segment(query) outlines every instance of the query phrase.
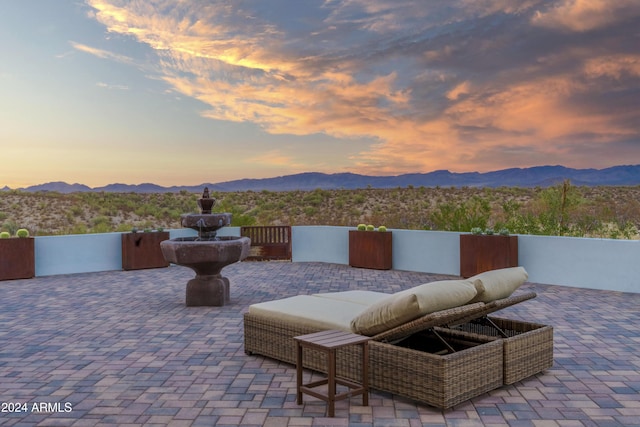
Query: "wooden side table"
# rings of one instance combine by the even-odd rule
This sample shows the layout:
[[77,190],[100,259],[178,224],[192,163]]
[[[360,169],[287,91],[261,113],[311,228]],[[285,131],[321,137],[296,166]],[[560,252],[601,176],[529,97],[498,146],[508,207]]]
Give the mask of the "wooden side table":
[[[363,336],[337,330],[329,330],[295,337],[297,357],[296,365],[297,371],[297,404],[303,404],[302,394],[305,393],[320,399],[328,403],[328,416],[333,417],[335,413],[335,401],[344,399],[353,395],[363,394],[363,406],[368,406],[368,342],[370,337]],[[362,384],[336,377],[336,350],[349,345],[362,345]],[[303,348],[314,349],[325,353],[327,358],[328,372],[327,378],[302,385],[303,373]],[[336,384],[348,387],[348,391],[336,394]],[[313,388],[327,384],[327,394]]]

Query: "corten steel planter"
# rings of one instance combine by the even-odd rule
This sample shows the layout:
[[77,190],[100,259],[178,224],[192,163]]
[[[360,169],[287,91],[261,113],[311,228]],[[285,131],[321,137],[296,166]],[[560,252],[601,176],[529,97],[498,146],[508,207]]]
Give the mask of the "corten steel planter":
[[170,263],[164,259],[159,243],[170,238],[169,232],[138,232],[134,233],[124,233],[121,235],[122,251],[122,266],[123,270],[131,270],[168,267]]
[[355,267],[384,270],[392,269],[392,232],[388,231],[383,232],[375,231],[369,231],[349,230],[349,265]]
[[460,275],[465,278],[470,277],[483,272],[491,270],[518,266],[518,236],[484,235],[460,234]]
[[14,237],[6,239],[0,239],[0,280],[19,279],[33,278],[35,275],[34,238],[30,237],[22,238]]

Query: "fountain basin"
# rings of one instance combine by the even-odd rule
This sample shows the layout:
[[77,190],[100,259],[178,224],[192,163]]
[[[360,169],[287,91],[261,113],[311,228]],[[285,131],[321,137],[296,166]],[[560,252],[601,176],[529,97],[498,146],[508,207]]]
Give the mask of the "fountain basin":
[[230,225],[232,217],[230,213],[217,213],[215,214],[187,214],[181,215],[181,225],[186,228],[190,228],[199,232],[200,237],[207,238],[215,237],[217,230],[223,227]]
[[161,242],[160,246],[164,257],[169,262],[190,268],[196,273],[196,277],[187,283],[186,296],[186,306],[222,306],[230,300],[229,280],[220,274],[222,268],[230,264],[243,260],[249,255],[250,247],[250,239],[246,237],[221,236],[210,239],[204,239],[197,237],[177,238]]
[[181,225],[186,228],[191,228],[197,231],[199,227],[199,223],[202,223],[204,228],[213,229],[218,229],[231,224],[231,213],[217,213],[215,214],[185,214],[181,215]]

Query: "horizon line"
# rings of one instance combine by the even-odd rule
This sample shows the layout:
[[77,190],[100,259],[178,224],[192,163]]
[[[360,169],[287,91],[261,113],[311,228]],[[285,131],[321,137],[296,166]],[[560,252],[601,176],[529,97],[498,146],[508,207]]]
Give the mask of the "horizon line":
[[609,169],[627,167],[640,167],[640,164],[623,164],[600,168],[575,168],[566,166],[559,164],[553,165],[541,165],[526,167],[516,167],[492,170],[485,172],[474,171],[458,172],[453,172],[447,169],[439,169],[426,172],[409,172],[400,174],[382,175],[368,175],[351,172],[337,172],[333,173],[313,171],[304,172],[258,178],[242,178],[230,180],[214,182],[203,182],[196,184],[185,184],[163,185],[152,182],[128,183],[114,182],[103,185],[91,186],[80,182],[70,183],[62,180],[52,181],[20,187],[12,188],[5,184],[0,190],[25,190],[30,188],[55,184],[59,184],[69,186],[81,186],[93,190],[113,186],[129,186],[134,187],[138,186],[151,185],[166,189],[171,188],[190,187],[194,187],[206,185],[220,185],[244,181],[257,181],[291,177],[291,176],[310,175],[314,174],[327,176],[346,175],[350,175],[368,178],[392,178],[401,177],[409,175],[427,175],[441,172],[445,172],[454,175],[466,175],[477,174],[482,175],[513,170],[524,170],[544,168],[562,168],[575,171],[601,171]]

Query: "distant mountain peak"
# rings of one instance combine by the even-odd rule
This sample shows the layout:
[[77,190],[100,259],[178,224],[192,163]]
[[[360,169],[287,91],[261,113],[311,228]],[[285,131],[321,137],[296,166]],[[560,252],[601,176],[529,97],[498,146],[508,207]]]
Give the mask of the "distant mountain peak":
[[640,185],[640,165],[623,165],[602,169],[574,169],[559,165],[544,165],[527,168],[511,168],[484,173],[476,172],[457,173],[446,170],[438,170],[427,173],[415,173],[392,176],[367,176],[348,172],[329,174],[318,172],[306,172],[298,174],[259,179],[251,178],[215,183],[205,183],[195,186],[178,186],[164,187],[151,183],[145,183],[136,185],[117,183],[101,187],[91,188],[82,184],[68,184],[64,182],[54,182],[28,187],[23,191],[53,191],[63,193],[95,191],[93,192],[126,192],[153,193],[186,191],[200,193],[205,186],[212,191],[280,191],[330,189],[391,188],[414,186],[434,187],[438,186],[471,187],[547,187],[569,179],[574,185],[593,186],[611,186]]
[[59,181],[51,182],[29,187],[25,190],[34,192],[41,191],[47,191],[63,193],[82,192],[92,191],[92,189],[86,185],[77,183],[69,184],[65,182]]

